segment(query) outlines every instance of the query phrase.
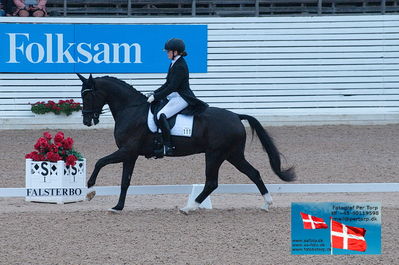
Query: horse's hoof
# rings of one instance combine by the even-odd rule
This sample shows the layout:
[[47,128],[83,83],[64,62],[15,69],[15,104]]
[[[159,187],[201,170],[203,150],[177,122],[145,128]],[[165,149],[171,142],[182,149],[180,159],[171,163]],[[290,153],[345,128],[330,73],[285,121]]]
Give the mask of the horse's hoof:
[[109,208],[111,209],[108,209],[108,212],[112,214],[118,214],[122,213],[122,210],[118,210],[113,208]]
[[86,199],[87,201],[91,201],[95,196],[96,195],[96,191],[95,190],[88,192],[86,195]]
[[185,207],[180,209],[180,212],[186,215],[188,215],[190,211],[191,212],[195,211],[199,209],[199,206],[200,204],[196,202],[192,203],[190,203]]
[[90,188],[94,186],[95,185],[95,181],[91,181],[90,178],[87,183],[87,187]]
[[270,204],[266,203],[261,207],[261,211],[262,210],[266,212],[270,211],[269,210],[269,205]]
[[189,213],[189,209],[188,211],[187,207],[183,208],[181,208],[180,207],[179,212],[185,215],[188,215]]

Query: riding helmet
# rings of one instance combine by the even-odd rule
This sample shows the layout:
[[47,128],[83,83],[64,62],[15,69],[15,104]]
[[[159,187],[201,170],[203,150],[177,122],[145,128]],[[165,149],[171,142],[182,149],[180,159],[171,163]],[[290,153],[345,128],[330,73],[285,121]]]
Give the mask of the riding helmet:
[[184,52],[185,52],[185,45],[183,41],[183,40],[177,38],[173,38],[169,40],[165,43],[164,49],[168,51],[176,51],[180,54]]

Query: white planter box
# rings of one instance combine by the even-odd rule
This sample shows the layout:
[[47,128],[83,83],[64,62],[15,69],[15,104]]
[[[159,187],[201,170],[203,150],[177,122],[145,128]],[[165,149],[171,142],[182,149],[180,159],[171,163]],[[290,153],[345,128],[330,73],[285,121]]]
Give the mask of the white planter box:
[[53,162],[43,161],[34,161],[31,159],[26,159],[26,201],[44,202],[59,203],[59,204],[71,202],[81,201],[85,199],[86,179],[86,160],[76,161],[76,165],[72,167],[70,166],[66,167],[64,161]]
[[59,114],[58,115],[51,112],[43,114],[35,114],[34,112],[34,115],[36,118],[47,119],[61,118],[65,119],[78,119],[82,118],[82,112],[80,111],[75,111],[70,114],[72,115],[67,116],[67,115],[63,113]]

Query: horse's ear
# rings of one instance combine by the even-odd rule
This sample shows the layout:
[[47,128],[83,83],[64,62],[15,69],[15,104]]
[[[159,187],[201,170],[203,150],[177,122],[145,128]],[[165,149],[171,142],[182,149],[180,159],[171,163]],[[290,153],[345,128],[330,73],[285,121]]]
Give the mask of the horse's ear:
[[84,84],[87,80],[87,79],[80,74],[78,73],[76,73],[77,75]]
[[94,84],[94,80],[92,76],[92,75],[91,73],[88,79],[88,87],[93,88],[95,88]]

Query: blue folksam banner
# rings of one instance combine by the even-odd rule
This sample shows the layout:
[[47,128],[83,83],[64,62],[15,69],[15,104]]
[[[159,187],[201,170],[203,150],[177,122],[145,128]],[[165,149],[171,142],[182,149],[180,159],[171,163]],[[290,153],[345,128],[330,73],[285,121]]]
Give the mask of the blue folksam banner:
[[164,44],[167,40],[174,37],[183,39],[186,44],[186,49],[189,54],[186,58],[191,72],[207,72],[207,25],[125,25],[71,24],[0,24],[0,72],[31,73],[162,73],[167,72],[167,67],[170,63],[163,50]]

